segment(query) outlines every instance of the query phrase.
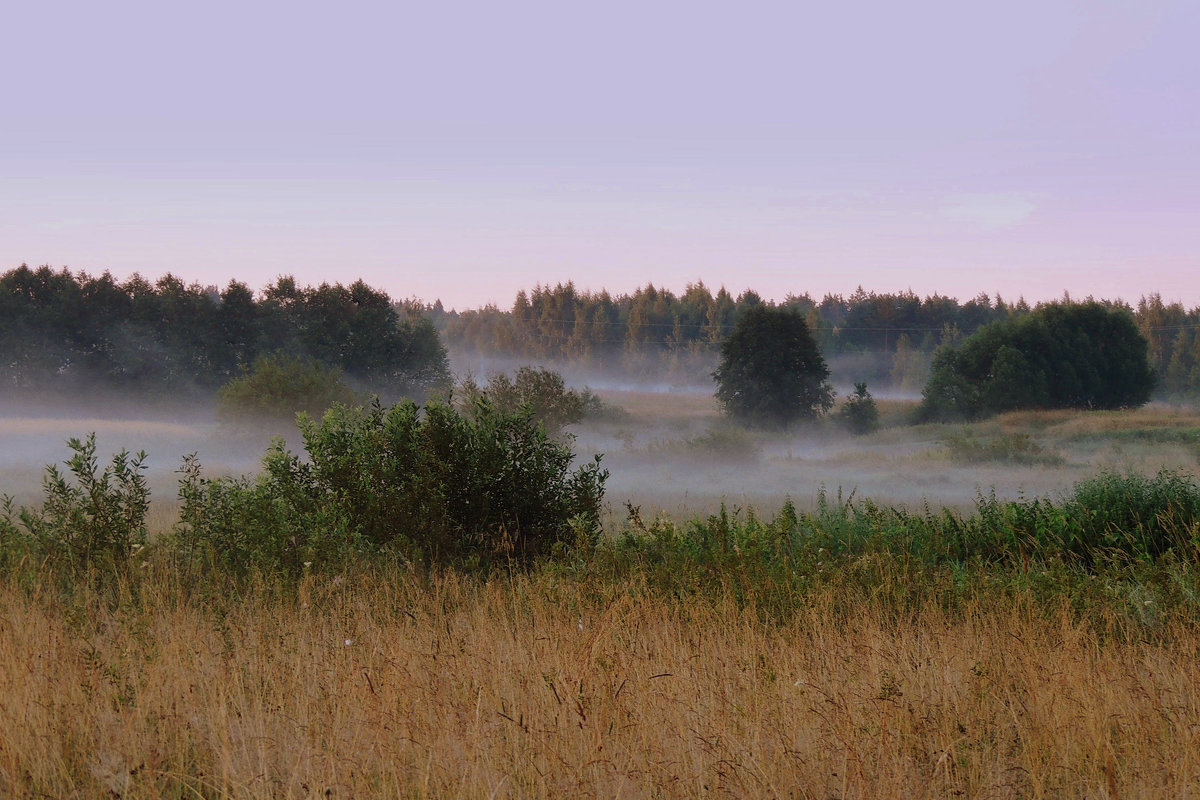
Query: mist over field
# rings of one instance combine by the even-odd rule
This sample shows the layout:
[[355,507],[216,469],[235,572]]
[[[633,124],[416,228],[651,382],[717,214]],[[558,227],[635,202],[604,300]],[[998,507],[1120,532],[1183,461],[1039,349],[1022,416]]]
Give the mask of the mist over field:
[[[715,401],[708,359],[698,358],[665,378],[651,370],[634,373],[550,361],[572,388],[593,390],[604,402],[609,412],[566,428],[578,463],[599,452],[609,473],[606,495],[607,520],[619,525],[629,503],[647,517],[662,514],[679,519],[716,512],[721,505],[771,515],[789,498],[801,509],[815,508],[821,496],[866,499],[887,505],[969,508],[978,496],[995,492],[998,498],[1053,497],[1102,470],[1154,472],[1165,467],[1195,474],[1199,453],[1185,436],[1137,436],[1138,432],[1188,430],[1200,425],[1195,410],[1158,403],[1136,412],[1030,412],[1006,415],[974,425],[909,424],[918,398],[903,390],[877,391],[883,427],[872,435],[854,436],[827,419],[774,432],[745,428],[724,419]],[[147,451],[147,472],[160,525],[168,527],[176,502],[178,471],[183,456],[195,452],[208,475],[255,474],[272,439],[282,437],[294,452],[303,453],[303,442],[296,427],[287,423],[236,425],[218,422],[212,404],[121,401],[99,392],[39,405],[28,402],[0,404],[0,491],[25,504],[39,501],[44,465],[62,463],[70,454],[65,440],[95,432],[101,464],[121,449]],[[1030,435],[1045,457],[968,464],[949,450],[947,439],[964,430],[983,440]],[[455,375],[485,376],[514,369],[528,360],[456,355],[450,360]],[[847,393],[839,386],[839,405]]]

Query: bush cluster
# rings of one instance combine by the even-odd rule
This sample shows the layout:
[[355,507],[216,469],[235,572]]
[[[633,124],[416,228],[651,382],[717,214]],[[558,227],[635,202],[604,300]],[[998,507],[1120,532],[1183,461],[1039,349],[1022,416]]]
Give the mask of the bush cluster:
[[1128,310],[1091,302],[1040,305],[1034,312],[986,325],[955,347],[945,347],[936,352],[918,415],[919,421],[972,420],[1008,410],[1063,408],[1113,409],[1139,406],[1149,400],[1156,379],[1147,357],[1147,343]]
[[90,568],[121,569],[146,542],[146,516],[149,506],[150,491],[145,476],[145,451],[132,455],[125,449],[114,455],[109,466],[100,471],[96,454],[95,434],[83,440],[69,439],[67,444],[74,454],[66,463],[67,474],[52,465],[47,467],[43,481],[44,499],[42,506],[15,508],[10,497],[4,497],[0,528],[3,556],[32,551],[40,558],[71,572],[81,572]]
[[239,563],[280,562],[289,568],[339,553],[391,553],[417,563],[483,564],[498,559],[527,560],[546,553],[557,543],[596,534],[606,474],[597,459],[571,472],[572,453],[566,445],[550,439],[526,409],[508,414],[480,398],[469,416],[438,402],[421,408],[409,400],[386,409],[377,403],[367,408],[336,405],[318,422],[302,415],[300,422],[307,458],[302,458],[275,444],[264,459],[262,473],[255,479],[203,478],[197,465],[188,467],[181,485],[182,515],[181,535],[189,550],[206,549],[215,557]]
[[580,422],[586,417],[602,413],[605,409],[603,402],[589,390],[575,390],[567,387],[560,373],[544,367],[521,366],[511,379],[506,373],[496,373],[489,376],[486,386],[480,387],[470,375],[459,386],[460,409],[471,414],[480,399],[486,399],[491,407],[504,413],[513,414],[527,407],[534,420],[543,424],[550,433],[556,433],[566,426]]
[[323,365],[310,359],[282,354],[259,356],[242,375],[230,381],[218,390],[217,416],[225,422],[272,420],[292,420],[301,412],[319,416],[334,403],[353,404],[360,402],[360,396],[343,382],[341,370]]
[[[573,454],[566,445],[550,438],[527,410],[505,414],[481,398],[470,417],[436,402],[421,408],[409,400],[389,408],[334,405],[319,422],[301,414],[305,454],[291,453],[278,441],[265,454],[260,474],[248,477],[206,477],[195,455],[184,458],[179,486],[180,522],[163,547],[189,567],[214,567],[240,575],[258,569],[298,575],[306,568],[326,569],[360,558],[384,556],[419,564],[482,568],[497,562],[527,562],[556,548],[590,542],[597,536],[606,475],[598,457],[572,471]],[[43,508],[16,508],[7,500],[0,521],[0,548],[7,557],[23,553],[83,567],[126,564],[145,540],[149,493],[143,473],[144,454],[119,453],[103,472],[97,472],[93,437],[69,443],[77,453],[68,463],[74,482],[48,466]]]

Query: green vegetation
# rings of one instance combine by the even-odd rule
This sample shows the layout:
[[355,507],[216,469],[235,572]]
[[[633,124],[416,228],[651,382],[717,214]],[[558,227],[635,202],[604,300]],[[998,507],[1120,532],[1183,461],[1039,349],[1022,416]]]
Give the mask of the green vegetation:
[[827,382],[829,371],[802,316],[794,311],[759,305],[744,313],[722,346],[720,363],[712,376],[717,383],[717,400],[727,415],[736,420],[754,425],[785,426],[796,420],[817,418],[833,405],[833,393]]
[[834,415],[837,422],[856,435],[866,434],[879,429],[879,416],[876,404],[868,389],[865,382],[857,382],[853,393],[847,397],[846,402]]
[[[702,283],[688,285],[681,295],[650,284],[630,294],[577,291],[571,283],[519,292],[511,308],[446,311],[439,302],[396,301],[360,282],[301,288],[284,276],[257,294],[234,280],[225,287],[190,285],[170,274],[153,283],[138,276],[119,283],[110,276],[22,266],[0,275],[0,382],[11,390],[71,392],[95,384],[147,394],[167,389],[212,391],[264,353],[285,352],[341,369],[352,383],[389,396],[405,392],[419,395],[448,385],[449,375],[439,329],[449,345],[462,352],[538,360],[563,359],[631,373],[696,377],[711,370],[715,355],[740,318],[764,300],[749,289],[735,298],[722,287],[714,293]],[[964,301],[935,294],[921,298],[911,292],[879,293],[859,289],[849,296],[792,294],[778,304],[803,316],[820,349],[838,376],[914,391],[924,385],[935,349],[958,343],[988,324],[1029,316],[1030,306],[983,295]],[[1175,400],[1200,395],[1200,307],[1189,309],[1152,294],[1139,300],[1131,316],[1149,343],[1149,361],[1160,395]]]
[[[538,359],[573,359],[604,366],[619,360],[626,369],[634,365],[632,355],[672,357],[715,353],[741,317],[764,301],[756,292],[747,290],[735,298],[724,287],[714,292],[702,283],[689,284],[681,295],[651,284],[628,294],[578,291],[572,283],[538,287],[518,293],[510,310],[488,308],[435,314],[450,346],[468,352]],[[871,380],[887,380],[892,369],[891,354],[901,354],[900,373],[921,373],[933,348],[996,320],[1029,311],[1024,303],[1011,304],[984,295],[962,302],[939,294],[922,299],[911,293],[868,293],[861,288],[849,296],[829,294],[818,300],[807,294],[789,295],[780,305],[803,316],[823,352],[834,355],[885,354]],[[650,362],[660,366],[663,360],[650,358]]]
[[1091,303],[1040,305],[1033,313],[985,326],[957,346],[944,347],[936,353],[918,416],[921,420],[972,420],[1009,410],[1070,408],[1113,409],[1141,406],[1150,398],[1155,378],[1147,360],[1147,345],[1128,310]]
[[[548,437],[527,411],[506,415],[482,399],[468,418],[443,404],[332,408],[319,423],[303,417],[304,458],[276,444],[267,452],[259,476],[206,478],[194,456],[185,459],[179,491],[182,508],[176,531],[149,544],[152,551],[196,570],[242,575],[258,570],[295,576],[309,570],[339,570],[354,562],[401,561],[426,567],[452,565],[468,570],[500,563],[531,563],[548,555],[579,568],[607,570],[629,558],[671,565],[672,587],[702,567],[712,579],[726,580],[733,570],[791,583],[798,565],[824,559],[873,555],[914,560],[930,570],[975,565],[993,570],[1063,563],[1085,571],[1167,559],[1192,566],[1200,560],[1200,489],[1191,475],[1164,469],[1153,476],[1108,471],[1080,482],[1061,499],[998,500],[995,495],[979,496],[972,512],[913,510],[821,495],[815,512],[801,514],[789,500],[772,521],[725,511],[703,519],[644,521],[635,507],[617,537],[600,538],[600,508],[607,476],[597,459],[571,472],[571,451]],[[9,566],[27,557],[77,573],[93,568],[122,570],[145,546],[149,492],[142,474],[144,454],[118,453],[109,468],[97,470],[94,439],[71,440],[70,478],[48,466],[42,508],[6,506],[0,521],[0,548]],[[1010,437],[999,441],[959,445],[973,458],[1036,459],[1042,452],[1026,440]]]
[[217,418],[227,422],[239,422],[265,420],[284,420],[290,423],[300,411],[318,416],[335,403],[356,404],[362,399],[343,382],[341,371],[308,359],[277,354],[260,356],[244,374],[230,381],[218,390]]
[[[279,441],[265,453],[261,474],[245,477],[206,477],[196,456],[185,457],[179,484],[180,520],[173,534],[155,545],[194,569],[211,567],[240,576],[255,570],[298,576],[308,564],[324,570],[378,557],[430,566],[485,567],[494,562],[529,561],[561,545],[585,545],[597,537],[606,473],[596,459],[572,471],[573,455],[566,446],[549,438],[526,410],[505,414],[481,398],[470,417],[438,402],[420,408],[410,400],[386,409],[377,403],[368,408],[334,405],[318,423],[301,414],[305,456],[290,453]],[[68,442],[75,454],[67,463],[73,482],[53,466],[47,467],[43,508],[15,507],[9,499],[0,518],[0,553],[11,560],[26,556],[83,569],[124,567],[145,543],[149,492],[143,473],[144,452],[132,458],[122,451],[102,473],[97,473],[94,437]]]
[[53,465],[47,467],[43,483],[44,499],[41,508],[23,507],[17,510],[10,499],[5,498],[0,523],[0,556],[12,558],[23,553],[32,553],[51,566],[75,575],[95,568],[110,570],[124,568],[133,555],[145,545],[147,536],[146,522],[150,493],[144,474],[145,453],[130,454],[123,450],[114,455],[110,465],[98,472],[94,433],[83,440],[72,438],[66,443],[74,454],[66,463],[67,475]]
[[606,409],[601,399],[587,389],[580,391],[567,388],[560,373],[547,368],[523,366],[517,370],[514,379],[503,373],[490,375],[486,386],[481,387],[469,376],[463,380],[458,390],[460,397],[460,408],[469,413],[477,406],[479,399],[485,398],[491,407],[504,413],[512,414],[527,407],[535,420],[542,423],[550,433],[557,433],[565,426],[582,421],[585,417],[605,414]]
[[745,428],[729,424],[718,424],[701,434],[681,440],[655,440],[650,443],[649,449],[652,453],[690,457],[701,457],[735,463],[756,461],[762,456],[762,447],[756,436]]
[[566,446],[551,439],[526,410],[506,414],[482,398],[468,417],[439,402],[420,408],[410,400],[386,409],[377,403],[366,409],[335,405],[318,423],[304,416],[300,421],[307,458],[302,458],[275,444],[263,459],[263,472],[256,478],[204,478],[194,458],[186,463],[179,493],[183,504],[179,534],[184,550],[243,569],[253,566],[298,572],[304,563],[339,563],[376,553],[424,564],[487,564],[494,560],[526,560],[547,553],[556,543],[596,536],[606,474],[598,460],[569,472],[573,456]]
[[0,382],[11,391],[75,393],[103,388],[139,395],[213,390],[238,376],[261,355],[282,353],[339,370],[358,385],[386,395],[421,394],[449,383],[446,352],[424,306],[398,303],[362,282],[301,288],[289,277],[281,277],[257,297],[246,285],[233,281],[224,289],[186,284],[171,274],[152,284],[137,275],[120,284],[107,273],[99,276],[23,266],[0,275]]
[[[1191,477],[1164,470],[1154,476],[1108,473],[1080,482],[1068,496],[1056,501],[1042,499],[1002,501],[991,495],[978,497],[973,513],[926,509],[916,512],[822,494],[814,513],[800,513],[789,500],[770,521],[752,513],[729,512],[723,505],[718,514],[681,523],[664,518],[646,522],[636,507],[630,507],[625,536],[597,555],[611,569],[629,569],[631,561],[641,563],[669,592],[712,592],[736,583],[739,591],[761,597],[760,592],[810,586],[817,574],[874,558],[874,567],[925,573],[924,580],[942,571],[976,570],[994,577],[1035,569],[1075,576],[1061,586],[1065,591],[1080,575],[1147,564],[1163,559],[1188,571],[1188,583],[1200,581],[1195,565],[1200,554],[1200,488]],[[889,580],[878,576],[880,592]]]

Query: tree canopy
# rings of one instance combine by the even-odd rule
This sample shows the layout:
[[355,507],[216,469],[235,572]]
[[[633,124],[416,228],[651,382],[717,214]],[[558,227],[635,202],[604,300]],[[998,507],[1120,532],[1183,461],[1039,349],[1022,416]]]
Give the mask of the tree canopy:
[[106,385],[117,390],[143,393],[215,388],[236,377],[260,356],[277,353],[312,361],[344,373],[347,379],[367,389],[392,393],[419,391],[449,381],[447,354],[431,321],[362,282],[299,287],[291,277],[282,277],[257,296],[244,284],[232,280],[224,290],[186,283],[170,273],[152,284],[137,274],[120,284],[108,273],[99,276],[23,266],[0,275],[0,384],[12,390],[78,390]]
[[1030,313],[984,326],[957,346],[942,347],[935,355],[918,416],[923,420],[970,420],[1005,411],[1019,409],[1083,408],[1110,409],[1141,406],[1150,398],[1156,380],[1147,356],[1147,344],[1128,309],[1094,302],[1043,304]]
[[761,304],[745,311],[722,346],[720,363],[713,376],[718,385],[716,397],[728,416],[753,424],[784,426],[798,419],[814,419],[833,405],[833,392],[827,382],[829,371],[803,316],[794,310]]

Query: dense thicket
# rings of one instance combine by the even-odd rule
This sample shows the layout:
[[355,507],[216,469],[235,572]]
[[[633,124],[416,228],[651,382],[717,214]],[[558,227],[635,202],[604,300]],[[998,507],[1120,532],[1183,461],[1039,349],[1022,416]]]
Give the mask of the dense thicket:
[[745,312],[721,347],[721,361],[712,376],[717,383],[716,398],[726,414],[740,421],[757,425],[784,426],[798,419],[813,419],[829,409],[833,403],[833,392],[827,381],[829,370],[802,316],[796,310],[760,305]]
[[480,386],[472,376],[467,376],[456,389],[458,405],[465,412],[469,414],[479,407],[479,400],[485,400],[487,406],[505,413],[515,413],[527,407],[534,420],[542,424],[552,434],[559,433],[564,426],[579,422],[590,414],[596,415],[604,411],[604,403],[588,389],[579,390],[568,388],[559,372],[541,367],[521,366],[511,379],[506,373],[491,374],[485,386]]
[[1029,314],[986,325],[957,346],[943,347],[935,356],[919,414],[925,420],[969,420],[1013,409],[1089,408],[1110,409],[1140,406],[1150,399],[1155,379],[1147,358],[1147,343],[1127,309],[1090,302],[1043,304]]
[[0,384],[12,390],[76,389],[104,384],[126,390],[156,392],[214,388],[227,382],[262,354],[281,353],[340,369],[349,379],[365,387],[388,392],[414,391],[448,381],[447,357],[435,327],[423,314],[412,313],[361,281],[300,288],[291,277],[282,277],[257,296],[244,284],[232,280],[224,290],[187,284],[169,274],[153,284],[137,275],[120,284],[108,273],[99,276],[23,266],[0,275]]

